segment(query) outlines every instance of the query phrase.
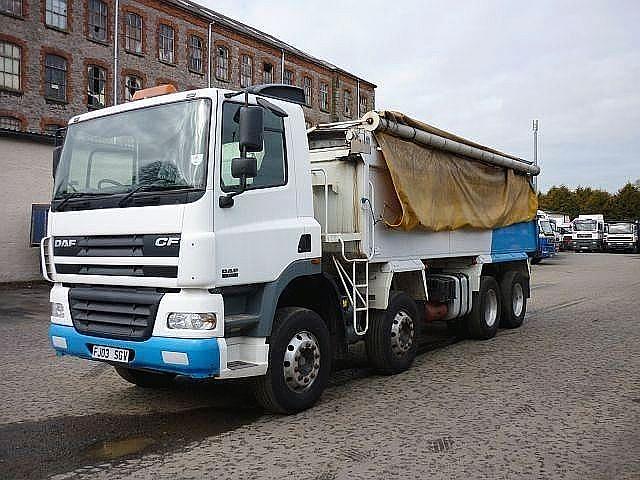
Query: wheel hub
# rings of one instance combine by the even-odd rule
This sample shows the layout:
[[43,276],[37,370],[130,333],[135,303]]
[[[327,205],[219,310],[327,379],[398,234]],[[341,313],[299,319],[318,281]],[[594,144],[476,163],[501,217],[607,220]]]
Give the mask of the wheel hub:
[[496,291],[492,289],[487,291],[486,296],[485,304],[484,315],[485,322],[487,326],[492,327],[497,320],[498,306],[498,300]]
[[318,342],[315,336],[311,333],[307,331],[301,331],[292,337],[285,349],[283,365],[283,371],[285,382],[291,391],[300,392],[308,390],[316,380],[320,367],[320,350]]
[[391,345],[393,354],[398,357],[402,356],[411,349],[414,341],[414,324],[412,319],[406,312],[401,310],[394,317],[391,328]]
[[516,317],[520,316],[523,310],[524,304],[524,294],[522,286],[520,283],[514,283],[512,290],[512,304],[513,312]]

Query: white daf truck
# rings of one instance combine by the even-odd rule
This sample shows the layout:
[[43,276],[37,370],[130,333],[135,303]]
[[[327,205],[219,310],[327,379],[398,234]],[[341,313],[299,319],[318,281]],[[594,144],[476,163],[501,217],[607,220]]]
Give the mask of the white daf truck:
[[[371,364],[382,374],[393,374],[409,368],[416,354],[418,327],[422,321],[454,321],[474,339],[490,339],[499,327],[514,328],[522,325],[530,292],[528,253],[536,249],[535,200],[530,178],[539,171],[536,165],[431,128],[423,129],[382,112],[370,112],[361,119],[306,130],[301,106],[305,96],[300,88],[268,84],[237,93],[212,88],[180,93],[161,87],[137,92],[133,102],[72,117],[63,144],[54,151],[55,182],[47,235],[41,246],[43,275],[52,283],[50,341],[57,354],[110,363],[125,380],[142,387],[168,386],[178,376],[222,379],[250,377],[258,402],[274,412],[292,413],[313,406],[327,384],[335,354],[364,339]],[[404,162],[415,154],[413,168],[392,163],[392,156]],[[472,186],[458,190],[452,176]],[[490,188],[474,192],[474,185],[486,183]],[[454,189],[443,199],[441,187]]]

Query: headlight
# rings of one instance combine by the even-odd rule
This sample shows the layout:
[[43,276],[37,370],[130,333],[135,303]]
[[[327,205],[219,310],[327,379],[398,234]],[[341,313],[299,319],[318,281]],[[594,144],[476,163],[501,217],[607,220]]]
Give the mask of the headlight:
[[217,324],[216,314],[212,313],[189,313],[175,312],[169,314],[167,321],[168,328],[175,329],[207,330],[215,329]]
[[57,318],[61,318],[62,320],[65,316],[65,312],[64,305],[61,303],[55,302],[51,302],[51,316]]

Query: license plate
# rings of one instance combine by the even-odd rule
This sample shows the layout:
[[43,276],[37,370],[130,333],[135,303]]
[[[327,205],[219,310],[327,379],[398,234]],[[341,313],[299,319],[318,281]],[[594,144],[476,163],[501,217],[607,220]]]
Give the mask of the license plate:
[[103,360],[119,362],[124,363],[128,363],[129,359],[129,350],[110,347],[106,346],[94,345],[92,349],[92,357],[96,359]]

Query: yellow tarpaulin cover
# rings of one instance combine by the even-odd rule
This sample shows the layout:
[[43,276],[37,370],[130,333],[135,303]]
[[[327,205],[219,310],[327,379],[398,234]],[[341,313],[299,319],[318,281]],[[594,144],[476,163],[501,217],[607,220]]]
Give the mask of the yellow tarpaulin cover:
[[[388,226],[408,231],[418,227],[433,231],[442,231],[466,228],[481,229],[490,229],[532,220],[537,216],[537,198],[527,175],[517,174],[513,170],[491,165],[487,165],[471,159],[464,158],[452,153],[423,146],[376,130],[374,134],[386,161],[401,208],[401,214],[394,218],[384,218]],[[427,125],[433,131],[445,133],[449,139],[461,139]],[[413,126],[423,129],[424,124],[413,120]],[[463,139],[468,144],[472,143]]]

